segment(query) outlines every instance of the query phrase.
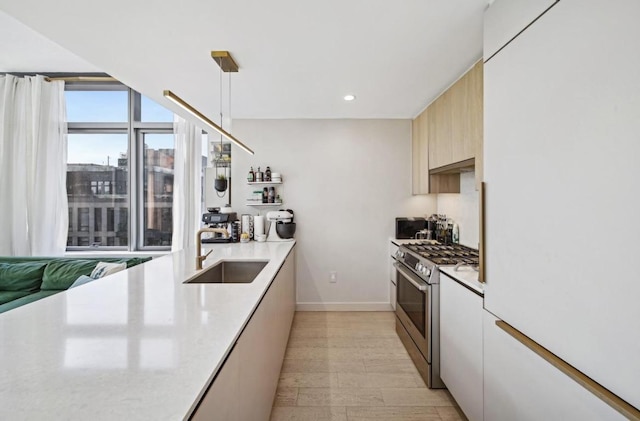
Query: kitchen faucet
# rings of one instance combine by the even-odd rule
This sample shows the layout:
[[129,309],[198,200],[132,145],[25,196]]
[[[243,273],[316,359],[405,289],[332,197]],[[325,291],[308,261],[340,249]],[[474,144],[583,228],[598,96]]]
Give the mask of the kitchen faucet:
[[229,238],[229,234],[227,230],[222,228],[210,228],[206,227],[199,230],[196,235],[196,250],[197,248],[196,257],[196,270],[202,270],[202,263],[213,250],[211,250],[207,253],[205,255],[201,255],[202,251],[201,246],[201,239],[202,233],[206,232],[224,234],[225,238]]

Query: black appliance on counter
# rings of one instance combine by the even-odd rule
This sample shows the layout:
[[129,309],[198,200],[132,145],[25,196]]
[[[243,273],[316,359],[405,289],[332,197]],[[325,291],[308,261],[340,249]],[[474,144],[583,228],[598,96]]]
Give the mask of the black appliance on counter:
[[416,238],[416,233],[427,228],[427,220],[422,217],[395,217],[395,239],[412,239]]
[[211,233],[209,238],[202,238],[202,243],[227,243],[239,241],[238,235],[234,235],[236,228],[235,222],[237,219],[237,215],[235,212],[229,213],[222,213],[212,212],[210,213],[204,213],[202,217],[202,222],[206,224],[207,227],[214,228],[220,228],[225,229],[229,232],[229,236],[225,237],[223,234],[215,233]]

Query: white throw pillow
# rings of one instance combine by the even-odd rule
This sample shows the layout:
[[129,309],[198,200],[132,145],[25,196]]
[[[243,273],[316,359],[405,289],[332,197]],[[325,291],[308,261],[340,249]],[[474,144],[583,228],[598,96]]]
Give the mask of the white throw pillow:
[[95,268],[90,275],[91,278],[96,279],[121,271],[126,269],[127,267],[126,263],[116,263],[98,262]]

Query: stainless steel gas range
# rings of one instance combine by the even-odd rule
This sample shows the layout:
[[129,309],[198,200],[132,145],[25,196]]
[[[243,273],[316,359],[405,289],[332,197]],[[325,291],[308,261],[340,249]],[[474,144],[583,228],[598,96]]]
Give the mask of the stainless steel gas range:
[[445,245],[430,241],[423,241],[401,246],[396,253],[397,296],[396,315],[396,330],[405,347],[429,388],[444,388],[445,386],[440,377],[439,332],[439,281],[440,277],[438,266],[467,265],[477,267],[479,260],[478,250],[457,244]]

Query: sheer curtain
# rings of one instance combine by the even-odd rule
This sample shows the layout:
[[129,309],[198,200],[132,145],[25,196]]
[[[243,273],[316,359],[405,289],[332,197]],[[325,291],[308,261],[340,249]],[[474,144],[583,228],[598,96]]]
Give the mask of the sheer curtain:
[[46,82],[43,76],[22,77],[0,76],[0,230],[2,237],[0,244],[0,255],[29,256],[51,256],[63,254],[65,250],[68,225],[68,209],[66,189],[66,163],[67,151],[66,112],[64,98],[64,81]]
[[195,246],[196,231],[200,228],[201,208],[202,134],[202,129],[176,115],[174,119],[174,130],[175,142],[174,165],[173,216],[172,251]]

